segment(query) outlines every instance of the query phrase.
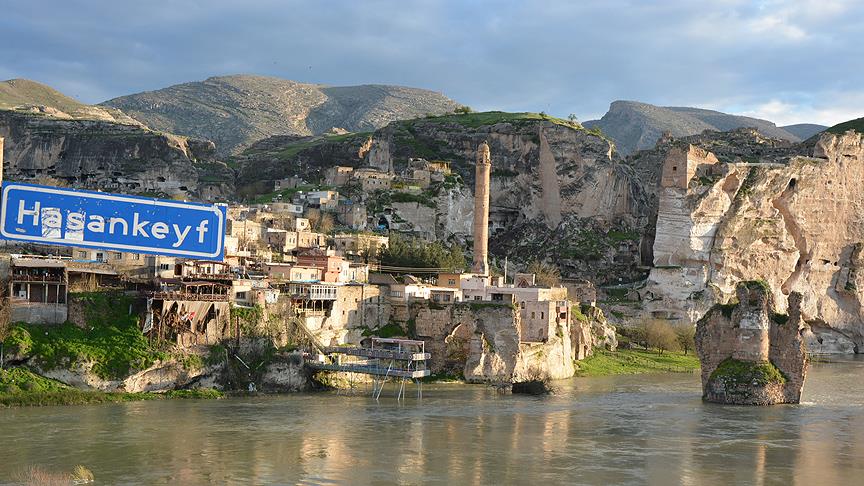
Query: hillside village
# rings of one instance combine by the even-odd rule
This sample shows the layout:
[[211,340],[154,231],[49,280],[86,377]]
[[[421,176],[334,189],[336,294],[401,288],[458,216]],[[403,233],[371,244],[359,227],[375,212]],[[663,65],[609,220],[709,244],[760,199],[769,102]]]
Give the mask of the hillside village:
[[[477,193],[473,267],[459,266],[462,251],[451,268],[414,268],[389,264],[385,260],[393,232],[411,232],[395,214],[368,214],[365,198],[352,200],[340,194],[341,188],[357,184],[365,195],[386,190],[409,198],[453,176],[447,162],[410,159],[406,169],[398,173],[367,167],[334,166],[326,171],[324,190],[309,190],[310,183],[296,177],[275,180],[270,201],[228,206],[224,261],[206,261],[82,248],[41,247],[5,248],[12,254],[0,270],[6,274],[11,322],[87,326],[86,298],[94,292],[124,293],[136,300],[128,312],[136,314],[141,331],[151,342],[164,343],[186,353],[208,354],[208,348],[228,342],[257,342],[266,348],[299,349],[313,353],[332,346],[361,345],[372,336],[420,339],[432,353],[431,371],[475,381],[513,381],[536,374],[562,379],[574,375],[573,361],[590,355],[595,346],[616,347],[615,330],[606,325],[590,285],[541,286],[533,274],[494,275],[489,272],[487,242],[496,224],[489,220],[489,189],[492,161],[487,144],[477,149]],[[153,382],[136,385],[147,392],[167,385]]]

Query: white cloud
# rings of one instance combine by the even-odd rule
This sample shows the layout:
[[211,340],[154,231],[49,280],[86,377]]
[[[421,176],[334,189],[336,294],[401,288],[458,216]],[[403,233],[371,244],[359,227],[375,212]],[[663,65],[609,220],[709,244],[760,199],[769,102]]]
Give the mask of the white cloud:
[[770,120],[781,126],[799,123],[815,123],[830,126],[852,119],[864,117],[864,93],[822,93],[814,98],[818,100],[815,104],[805,103],[785,102],[778,99],[773,99],[765,103],[755,105],[750,108],[742,110],[740,114],[748,116]]

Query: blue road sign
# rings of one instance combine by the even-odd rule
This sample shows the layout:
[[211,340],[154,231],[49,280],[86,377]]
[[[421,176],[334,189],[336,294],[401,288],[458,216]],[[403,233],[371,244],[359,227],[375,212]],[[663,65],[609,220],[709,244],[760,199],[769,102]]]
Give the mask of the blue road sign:
[[226,211],[224,206],[174,201],[10,182],[3,182],[0,203],[0,236],[5,239],[46,244],[83,247],[211,260],[222,260],[224,255],[224,238]]

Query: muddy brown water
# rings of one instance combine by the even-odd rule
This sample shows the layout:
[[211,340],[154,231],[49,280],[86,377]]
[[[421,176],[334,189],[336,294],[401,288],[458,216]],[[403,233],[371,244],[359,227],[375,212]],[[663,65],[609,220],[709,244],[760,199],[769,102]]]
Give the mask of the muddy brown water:
[[477,485],[518,484],[674,484],[839,485],[864,484],[864,358],[813,365],[807,380],[801,405],[757,408],[724,406],[701,403],[698,374],[669,374],[582,378],[558,382],[558,394],[545,398],[501,395],[483,386],[449,385],[426,386],[420,402],[409,393],[404,403],[396,402],[391,385],[377,403],[366,395],[323,393],[212,400],[175,400],[87,406],[0,409],[0,484],[13,484],[14,473],[31,464],[47,471],[70,471],[79,463],[93,471],[97,484],[462,484]]

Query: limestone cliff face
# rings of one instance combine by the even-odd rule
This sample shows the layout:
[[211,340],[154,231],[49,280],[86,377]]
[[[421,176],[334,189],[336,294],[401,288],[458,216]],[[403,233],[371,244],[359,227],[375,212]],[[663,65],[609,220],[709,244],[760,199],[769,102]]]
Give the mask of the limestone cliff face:
[[812,352],[850,352],[864,348],[864,296],[859,278],[860,250],[864,237],[864,225],[859,218],[864,204],[864,188],[858,183],[864,176],[864,136],[854,131],[839,135],[826,133],[810,144],[787,146],[754,143],[748,150],[731,156],[720,140],[695,137],[686,141],[691,145],[681,149],[672,144],[667,148],[658,195],[659,208],[653,252],[655,266],[642,293],[646,311],[658,317],[683,318],[695,323],[714,302],[726,302],[733,297],[736,284],[743,280],[765,280],[782,312],[792,291],[802,294],[801,316],[809,325],[808,344]]
[[584,359],[592,355],[595,349],[605,349],[611,351],[616,351],[618,344],[615,327],[608,323],[602,310],[594,306],[584,305],[571,326],[571,345],[575,360]]
[[611,267],[634,276],[640,260],[642,235],[649,231],[650,201],[632,165],[626,164],[614,154],[611,143],[595,133],[564,121],[535,115],[491,112],[426,118],[392,123],[369,135],[353,135],[305,138],[275,137],[256,144],[236,160],[241,167],[238,182],[241,193],[255,193],[272,186],[272,180],[296,175],[310,181],[321,180],[325,169],[337,164],[355,167],[370,167],[399,173],[407,167],[408,158],[449,161],[455,177],[421,194],[427,204],[386,202],[372,205],[406,223],[404,229],[431,239],[469,241],[471,234],[475,150],[483,141],[489,144],[492,162],[491,181],[490,248],[494,265],[501,266],[506,255],[511,263],[542,259],[562,264],[565,276],[612,278],[606,270]]
[[17,111],[0,111],[0,136],[5,138],[5,179],[38,182],[49,178],[77,187],[133,194],[202,199],[223,199],[233,193],[233,172],[223,163],[215,160],[215,148],[211,142],[193,140],[152,131],[140,125],[77,119],[66,119]]

